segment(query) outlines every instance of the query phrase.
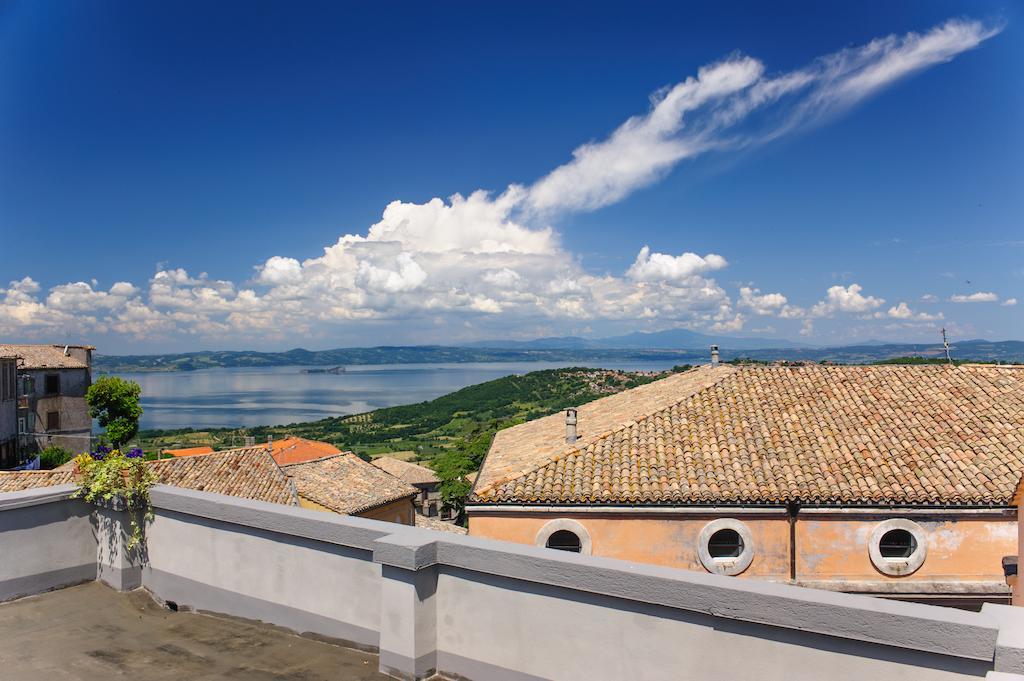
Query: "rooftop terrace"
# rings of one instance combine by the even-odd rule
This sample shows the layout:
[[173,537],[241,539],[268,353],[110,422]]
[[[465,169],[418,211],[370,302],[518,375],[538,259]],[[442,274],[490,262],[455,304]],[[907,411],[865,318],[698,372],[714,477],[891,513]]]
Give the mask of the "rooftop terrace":
[[4,678],[25,681],[51,681],[73,678],[106,679],[126,677],[138,681],[241,679],[251,681],[278,679],[317,681],[388,679],[378,671],[377,655],[304,638],[279,627],[227,617],[171,611],[155,601],[143,589],[122,595],[106,586],[93,582],[18,600],[0,607],[0,628],[4,633],[0,648]]
[[[128,520],[124,511],[91,506],[69,497],[74,488],[64,485],[0,494],[0,601],[35,596],[0,606],[0,677],[14,679],[129,678],[146,679],[213,678],[278,679],[375,679],[374,671],[402,679],[451,678],[521,681],[617,679],[664,680],[848,681],[901,679],[927,681],[1024,678],[1024,608],[986,604],[980,613],[697,573],[562,552],[161,485],[152,488],[153,518],[146,526],[145,551],[127,550]],[[149,597],[231,617],[205,617],[157,609]],[[288,632],[332,639],[355,649],[380,651],[377,657],[324,645]],[[122,596],[92,582],[98,581],[130,595]]]

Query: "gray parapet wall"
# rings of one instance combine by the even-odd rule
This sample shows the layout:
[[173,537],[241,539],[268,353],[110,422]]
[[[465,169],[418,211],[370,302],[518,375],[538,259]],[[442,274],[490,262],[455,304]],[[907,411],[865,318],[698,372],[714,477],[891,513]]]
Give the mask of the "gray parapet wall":
[[454,679],[661,679],[900,679],[943,680],[984,678],[990,672],[1024,674],[1024,611],[1006,606],[973,612],[780,585],[591,557],[157,485],[152,491],[154,518],[146,527],[146,551],[140,564],[112,561],[109,540],[125,534],[104,530],[123,522],[112,509],[93,509],[57,490],[0,495],[1,596],[10,597],[92,578],[112,566],[129,571],[116,588],[132,588],[136,579],[157,597],[187,607],[256,619],[380,651],[381,670],[399,678],[426,678],[437,671]]

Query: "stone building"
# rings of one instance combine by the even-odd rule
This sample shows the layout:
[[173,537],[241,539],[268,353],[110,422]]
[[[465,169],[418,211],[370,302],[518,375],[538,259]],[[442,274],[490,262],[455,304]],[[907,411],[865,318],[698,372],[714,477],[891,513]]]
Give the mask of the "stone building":
[[364,461],[350,451],[306,462],[285,465],[281,467],[297,490],[299,505],[308,508],[408,525],[415,525],[415,512],[413,502],[419,491],[412,486]]
[[442,513],[443,505],[440,492],[440,479],[433,470],[415,463],[403,461],[389,456],[382,456],[371,461],[373,465],[415,487],[420,492],[415,503],[417,512],[426,517],[433,517],[442,515],[447,519],[451,513]]
[[1024,466],[1024,368],[971,366],[721,366],[702,367],[584,405],[567,416],[558,414],[499,431],[484,462],[467,507],[471,535],[706,572],[834,590],[975,607],[983,601],[1006,602],[1009,594],[1002,567],[1002,557],[1017,554],[1017,509]]
[[91,384],[91,346],[37,345],[0,345],[0,356],[13,355],[18,357],[17,367],[19,400],[17,414],[19,432],[23,434],[21,444],[23,453],[37,451],[51,445],[58,446],[73,452],[87,451],[90,447],[92,423],[85,400],[86,392]]
[[17,358],[12,355],[5,355],[0,352],[0,468],[6,468],[16,465],[18,452],[17,441]]

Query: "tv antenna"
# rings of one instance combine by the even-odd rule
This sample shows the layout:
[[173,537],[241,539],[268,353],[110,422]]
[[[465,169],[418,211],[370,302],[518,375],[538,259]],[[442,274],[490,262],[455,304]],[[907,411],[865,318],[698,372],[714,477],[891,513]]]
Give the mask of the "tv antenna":
[[950,350],[946,332],[944,326],[941,331],[946,358],[949,364],[953,364],[950,354]]

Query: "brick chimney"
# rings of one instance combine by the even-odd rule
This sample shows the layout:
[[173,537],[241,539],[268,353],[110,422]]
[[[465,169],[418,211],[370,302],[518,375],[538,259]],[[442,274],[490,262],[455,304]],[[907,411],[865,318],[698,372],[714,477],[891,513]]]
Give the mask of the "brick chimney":
[[575,444],[578,438],[577,435],[577,409],[566,409],[565,415],[566,435],[566,444]]
[[720,362],[719,361],[719,348],[717,344],[710,345],[711,351],[711,367],[718,367]]

